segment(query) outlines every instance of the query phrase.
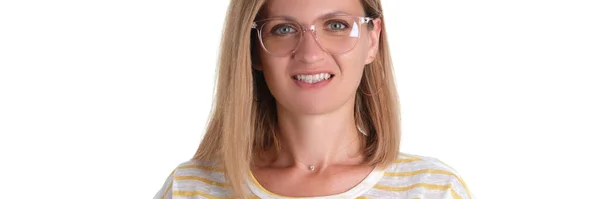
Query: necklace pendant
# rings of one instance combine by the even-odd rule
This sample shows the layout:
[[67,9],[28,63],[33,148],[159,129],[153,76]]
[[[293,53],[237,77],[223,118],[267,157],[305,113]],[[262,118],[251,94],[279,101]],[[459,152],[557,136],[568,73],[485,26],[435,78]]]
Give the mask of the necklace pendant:
[[315,166],[311,166],[313,165],[309,166],[309,170],[312,171],[316,170],[315,169]]

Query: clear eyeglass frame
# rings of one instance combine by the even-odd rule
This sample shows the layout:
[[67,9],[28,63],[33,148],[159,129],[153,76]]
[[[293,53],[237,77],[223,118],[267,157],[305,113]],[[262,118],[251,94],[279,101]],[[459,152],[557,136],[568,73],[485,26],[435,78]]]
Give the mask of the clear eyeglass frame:
[[[343,54],[348,52],[355,48],[355,47],[358,42],[356,41],[352,44],[350,48],[341,52],[332,52],[327,49],[320,40],[317,31],[315,24],[311,24],[308,29],[306,28],[296,21],[291,20],[282,18],[269,18],[265,19],[254,21],[251,28],[256,30],[258,39],[263,50],[268,53],[275,56],[286,56],[294,53],[297,51],[298,47],[302,40],[306,31],[310,31],[314,39],[321,49],[326,52],[330,54]],[[269,20],[286,20],[296,25],[296,27],[300,27],[300,37],[295,47],[291,51],[283,53],[275,53],[268,50],[265,45],[263,41],[262,34],[262,28]],[[346,17],[350,17],[354,19],[358,26],[359,32],[358,31],[357,41],[362,35],[360,30],[363,24],[367,24],[375,19],[371,17],[355,16],[351,15],[337,15],[333,17],[340,17],[338,16]],[[262,23],[262,25],[258,25]]]

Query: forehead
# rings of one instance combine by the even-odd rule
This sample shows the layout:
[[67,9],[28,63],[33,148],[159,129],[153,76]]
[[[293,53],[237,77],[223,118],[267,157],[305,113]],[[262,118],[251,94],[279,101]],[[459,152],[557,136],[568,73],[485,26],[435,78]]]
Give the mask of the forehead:
[[364,10],[361,1],[363,0],[267,0],[267,1],[263,9],[263,17],[267,18],[276,17],[284,17],[294,19],[301,22],[309,22],[325,15],[334,13],[339,14],[346,14],[358,16],[364,16]]

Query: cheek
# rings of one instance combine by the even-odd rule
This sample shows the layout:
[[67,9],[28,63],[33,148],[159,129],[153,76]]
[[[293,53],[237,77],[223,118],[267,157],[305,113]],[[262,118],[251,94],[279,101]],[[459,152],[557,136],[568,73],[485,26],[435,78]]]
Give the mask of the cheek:
[[278,72],[278,69],[284,68],[282,67],[276,67],[279,66],[284,66],[285,63],[284,60],[271,57],[262,52],[260,55],[261,62],[262,66],[262,69],[265,75],[265,76],[272,75]]
[[284,77],[283,72],[274,67],[266,67],[263,69],[263,73],[267,84],[272,85],[278,85],[278,82],[280,82],[284,81]]
[[354,49],[346,54],[335,57],[336,61],[340,67],[340,69],[343,75],[342,76],[343,78],[341,83],[344,88],[344,92],[348,92],[353,93],[358,87],[362,79],[363,72],[365,67],[365,62],[368,56],[368,42],[361,40],[356,45]]
[[361,38],[352,50],[345,54],[340,55],[335,57],[337,62],[338,60],[340,67],[341,65],[342,70],[344,70],[344,68],[358,68],[363,69],[365,64],[366,63],[369,52],[369,48],[368,40],[365,39],[367,38]]
[[347,73],[359,73],[356,75],[362,75],[362,72],[365,66],[365,62],[368,56],[368,44],[365,40],[360,40],[356,45],[354,49],[346,54],[335,57],[342,72]]
[[274,58],[264,57],[263,56],[261,60],[262,66],[262,71],[264,75],[265,80],[267,84],[271,90],[279,90],[277,89],[280,85],[281,86],[287,81],[287,77],[285,72],[285,68],[286,64],[288,64],[286,60]]
[[361,37],[361,39],[357,44],[355,48],[356,52],[360,55],[356,55],[362,62],[360,62],[364,64],[367,59],[369,53],[370,47],[368,35],[363,35],[363,37]]

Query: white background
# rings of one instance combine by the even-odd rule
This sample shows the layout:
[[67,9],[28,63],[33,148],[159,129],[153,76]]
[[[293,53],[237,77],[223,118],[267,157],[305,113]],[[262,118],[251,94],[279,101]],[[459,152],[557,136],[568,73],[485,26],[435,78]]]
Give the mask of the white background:
[[[40,196],[51,198],[151,198],[175,166],[193,155],[201,139],[210,107],[219,40],[228,1],[172,1],[107,0],[103,1],[25,1],[8,0],[0,2],[0,161],[0,198],[34,198]],[[454,167],[461,175],[478,198],[599,198],[597,189],[600,165],[597,160],[600,111],[600,7],[596,1],[573,0],[569,1],[514,0],[492,1],[406,1],[384,0],[384,10],[401,101],[403,124],[402,151],[409,153],[436,157]]]

